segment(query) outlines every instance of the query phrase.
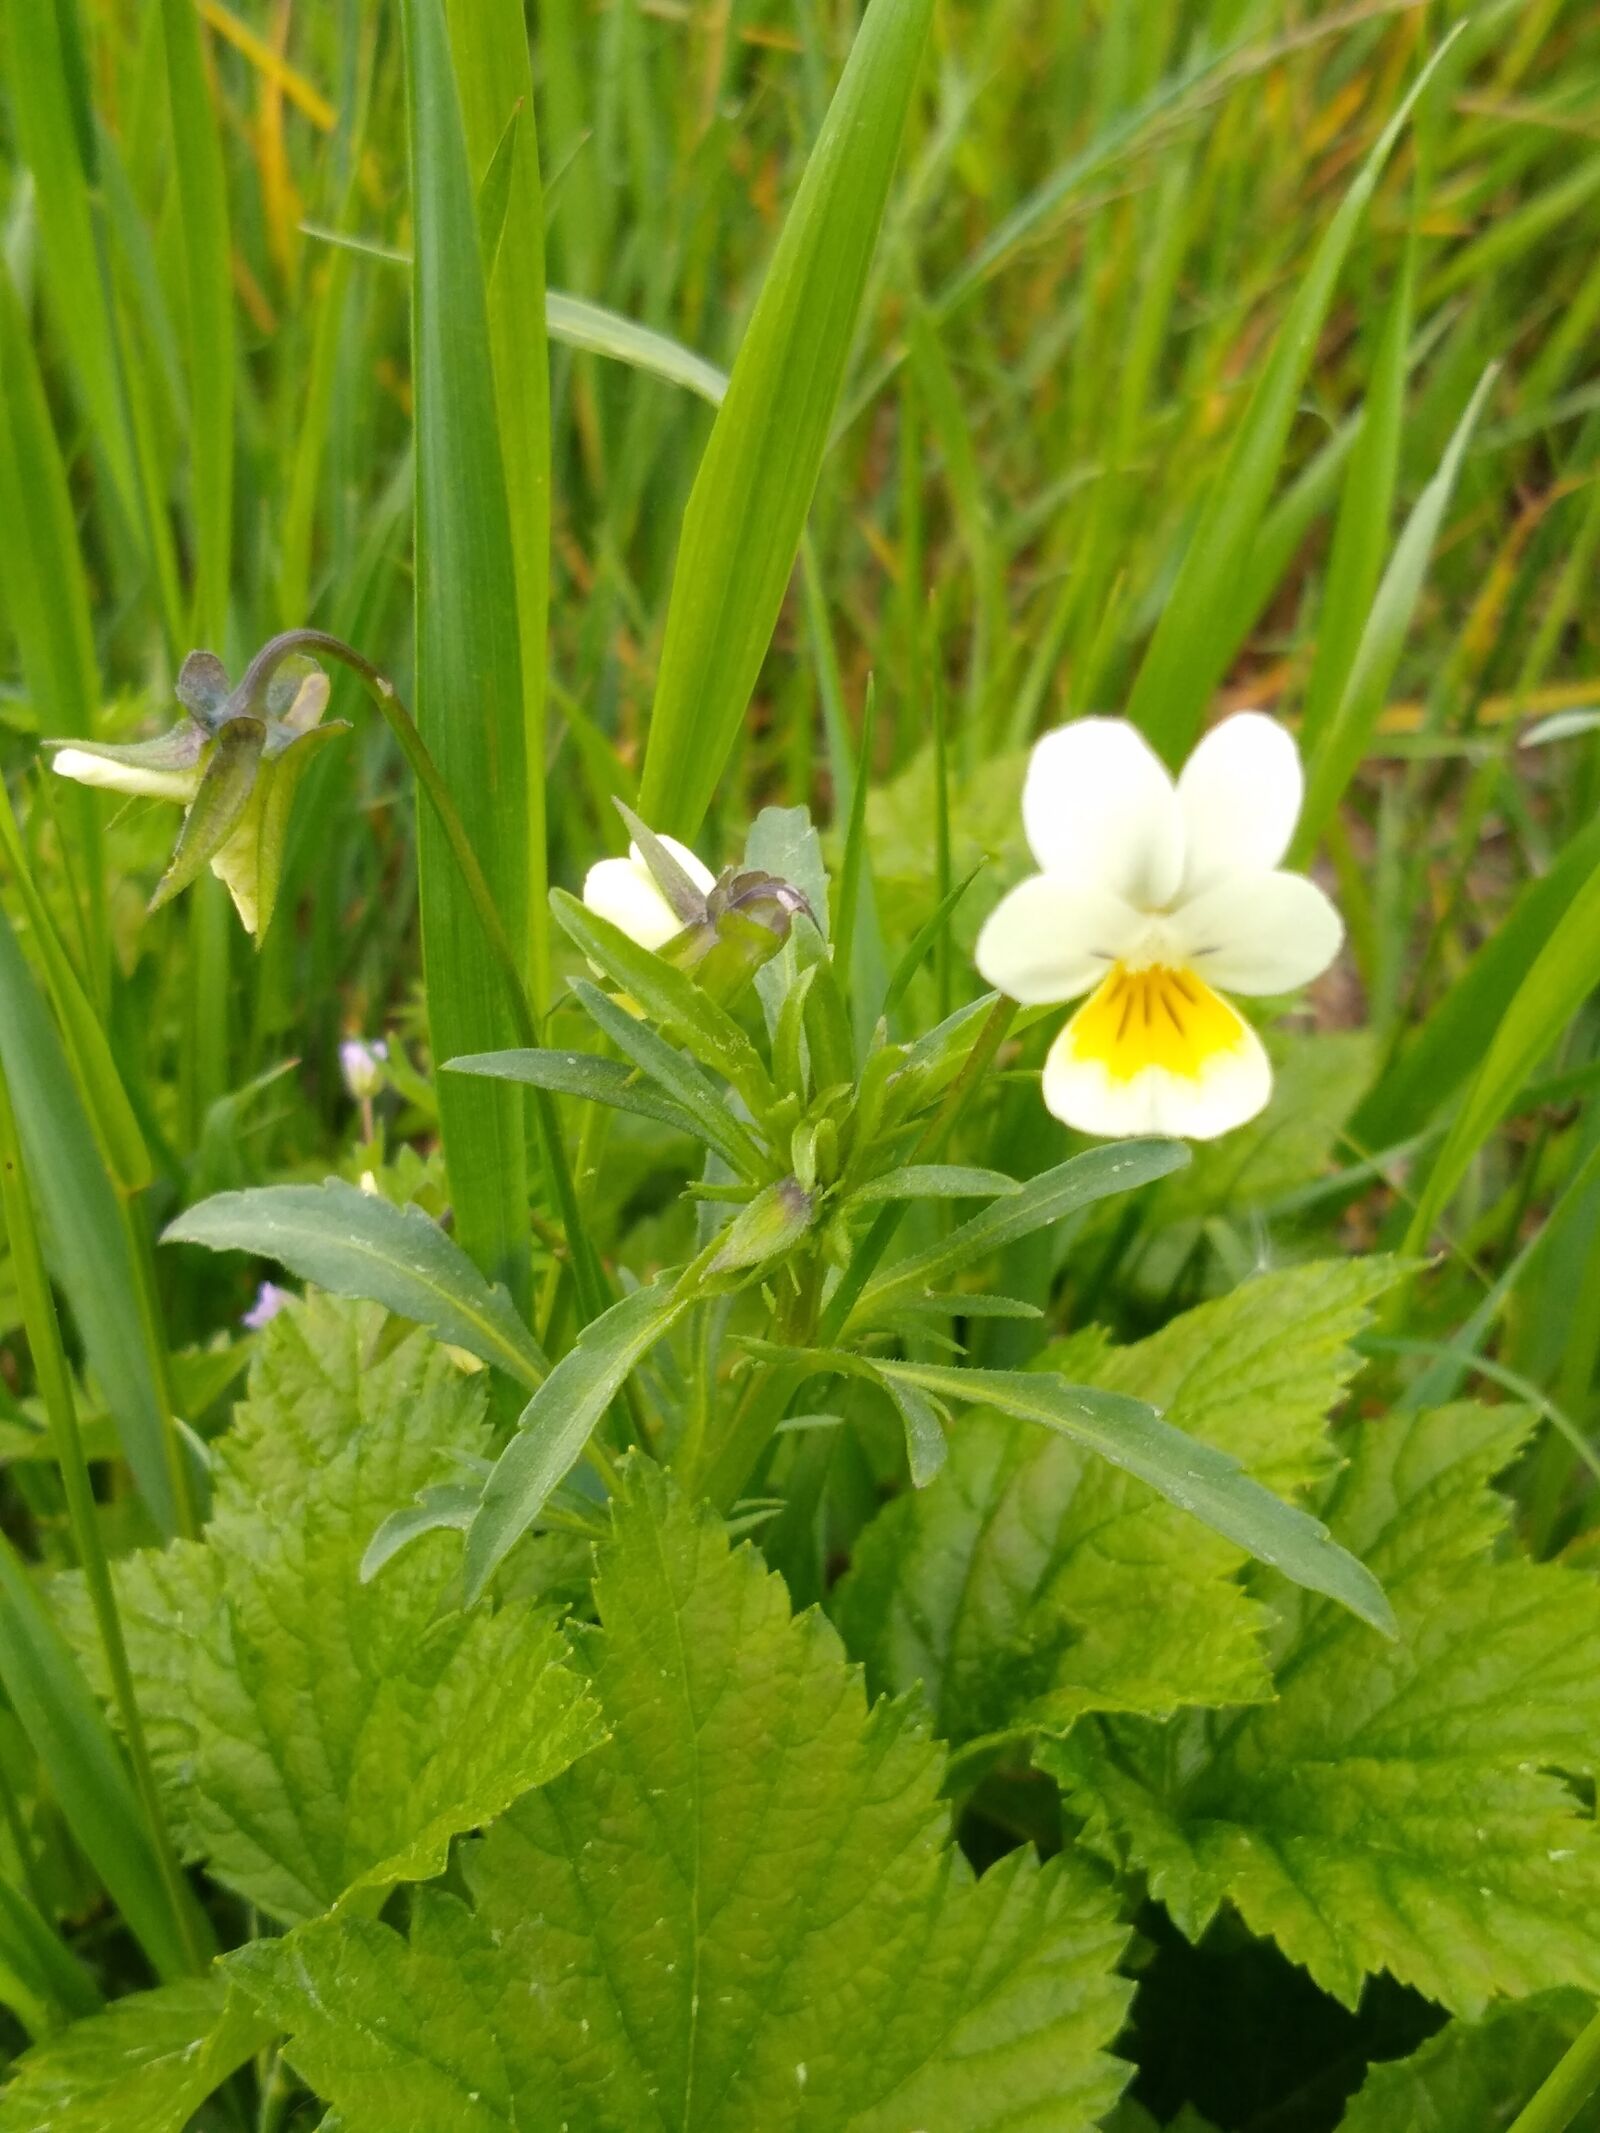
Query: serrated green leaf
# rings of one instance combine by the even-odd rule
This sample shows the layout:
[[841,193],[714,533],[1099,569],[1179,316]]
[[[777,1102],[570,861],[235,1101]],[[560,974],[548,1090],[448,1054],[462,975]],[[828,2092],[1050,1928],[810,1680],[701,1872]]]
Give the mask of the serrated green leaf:
[[689,839],[702,820],[749,702],[780,611],[823,458],[866,291],[869,268],[932,14],[932,0],[874,0],[868,9],[765,278],[686,508],[646,749],[639,809],[654,825]]
[[1559,1772],[1591,1770],[1600,1733],[1600,1588],[1579,1572],[1493,1556],[1506,1515],[1487,1483],[1517,1454],[1530,1418],[1516,1410],[1459,1406],[1365,1424],[1325,1506],[1333,1531],[1385,1581],[1401,1629],[1398,1643],[1375,1664],[1372,1644],[1354,1624],[1303,1593],[1276,1589],[1275,1703],[1243,1712],[1181,1717],[1163,1727],[1136,1720],[1094,1720],[1042,1753],[1100,1845],[1139,1866],[1185,1932],[1196,1937],[1225,1898],[1327,1990],[1354,2006],[1364,1979],[1382,1968],[1460,2014],[1477,2015],[1496,1993],[1520,1995],[1565,1984],[1600,1989],[1600,1834]]
[[317,1186],[269,1186],[216,1195],[179,1216],[163,1233],[163,1242],[200,1244],[214,1250],[242,1250],[277,1260],[300,1278],[345,1297],[377,1302],[398,1315],[422,1324],[440,1338],[499,1368],[530,1389],[548,1373],[549,1363],[502,1288],[492,1287],[431,1218],[413,1204],[402,1208],[336,1178]]
[[360,1583],[361,1559],[376,1526],[393,1505],[488,1449],[480,1392],[438,1348],[414,1334],[380,1360],[373,1347],[384,1322],[377,1311],[323,1299],[284,1311],[267,1327],[234,1428],[219,1446],[214,1514],[203,1541],[130,1556],[115,1568],[136,1687],[163,1792],[188,1849],[224,1884],[286,1924],[313,1918],[352,1891],[437,1874],[454,1834],[482,1823],[596,1742],[593,1708],[554,1625],[526,1601],[460,1612],[453,1604],[460,1550],[450,1538],[416,1546],[375,1586]]
[[482,1503],[468,1535],[465,1574],[469,1599],[475,1601],[506,1554],[539,1515],[556,1487],[582,1455],[589,1438],[625,1379],[686,1308],[689,1300],[664,1283],[633,1291],[588,1325],[524,1410],[516,1432],[485,1484]]
[[[1373,2066],[1340,2122],[1339,2133],[1473,2133],[1509,2125],[1518,2108],[1530,2099],[1592,2012],[1592,2004],[1576,1993],[1557,1993],[1494,2008],[1480,2023],[1453,2021],[1406,2058]],[[1596,2133],[1600,2126],[1600,2098],[1567,2121],[1568,2133]]]
[[[1244,1556],[1157,1497],[1144,1483],[1062,1439],[993,1412],[969,1413],[952,1436],[948,1468],[929,1490],[891,1503],[862,1534],[836,1599],[836,1620],[874,1689],[903,1694],[920,1681],[940,1735],[958,1745],[997,1733],[1063,1730],[1087,1710],[1122,1710],[1164,1715],[1182,1705],[1251,1702],[1271,1694],[1262,1640],[1266,1614],[1235,1577]],[[1364,1324],[1367,1305],[1394,1277],[1385,1261],[1318,1264],[1264,1275],[1127,1348],[1082,1336],[1049,1349],[1041,1362],[1073,1379],[1151,1400],[1174,1426],[1230,1452],[1256,1480],[1283,1490],[1328,1473],[1334,1457],[1323,1422],[1357,1363],[1348,1343]]]
[[638,1463],[624,1482],[596,1588],[602,1626],[594,1678],[613,1742],[505,1817],[462,1860],[473,1906],[430,1891],[414,1903],[410,1936],[349,1916],[307,1930],[292,1948],[260,1941],[235,1959],[242,1983],[291,2034],[290,2057],[354,2133],[488,2133],[514,2123],[532,2133],[667,2126],[717,2132],[986,2133],[1029,2125],[1085,2133],[1117,2096],[1124,2070],[1104,2056],[1127,2002],[1113,1967],[1123,1937],[1103,1887],[1071,1853],[1042,1866],[1016,1851],[978,1881],[948,1839],[938,1757],[899,1705],[871,1711],[828,1626],[813,1614],[792,1620],[784,1587],[747,1548],[731,1552],[719,1521],[676,1502],[659,1470]]
[[271,2030],[249,2001],[229,1992],[225,1979],[213,1974],[125,1997],[23,2056],[0,2102],[0,2133],[171,2133],[182,2133],[203,2102],[248,2058],[270,2040]]

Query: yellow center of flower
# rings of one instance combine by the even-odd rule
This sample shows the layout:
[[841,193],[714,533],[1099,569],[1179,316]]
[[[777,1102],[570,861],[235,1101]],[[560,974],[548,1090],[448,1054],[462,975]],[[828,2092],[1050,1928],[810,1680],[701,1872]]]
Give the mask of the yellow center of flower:
[[1079,1059],[1099,1061],[1114,1080],[1130,1080],[1150,1067],[1198,1081],[1211,1060],[1236,1048],[1246,1027],[1233,1007],[1187,968],[1153,965],[1132,971],[1120,962],[1076,1013],[1069,1027],[1073,1054]]

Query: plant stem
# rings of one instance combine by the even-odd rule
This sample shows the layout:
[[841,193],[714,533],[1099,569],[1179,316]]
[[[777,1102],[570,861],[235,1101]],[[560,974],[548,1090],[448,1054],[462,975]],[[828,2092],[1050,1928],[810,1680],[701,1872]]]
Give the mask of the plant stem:
[[1508,2133],[1563,2133],[1584,2103],[1600,2088],[1600,2012],[1596,2013],[1513,2123]]
[[[258,705],[273,671],[289,654],[304,650],[335,658],[357,675],[398,742],[444,834],[504,982],[519,1043],[532,1049],[540,1044],[539,1024],[522,969],[503,926],[493,895],[443,777],[409,711],[391,681],[361,653],[328,632],[303,627],[278,634],[259,650],[242,676],[236,695],[248,706]],[[552,1100],[546,1090],[534,1090],[533,1102],[541,1159],[565,1230],[582,1322],[598,1317],[609,1301],[608,1286],[585,1231]]]
[[[737,1500],[795,1394],[815,1372],[794,1364],[754,1382],[741,1402],[706,1468],[704,1491],[724,1512]],[[994,1060],[1018,1011],[1018,1003],[997,995],[963,1067],[905,1161],[908,1165],[930,1160],[944,1146],[973,1093]],[[909,1202],[886,1202],[862,1239],[818,1323],[809,1329],[794,1329],[793,1345],[835,1347],[850,1315],[894,1235]]]
[[[1018,1011],[1017,1003],[998,994],[966,1061],[941,1106],[905,1160],[907,1166],[932,1159],[944,1145],[972,1093],[992,1063]],[[819,1337],[823,1346],[835,1345],[850,1314],[893,1237],[910,1202],[890,1201],[885,1204],[861,1241],[822,1318]]]
[[114,1589],[104,1548],[52,1291],[44,1265],[28,1190],[20,1141],[6,1083],[0,1075],[0,1191],[26,1333],[60,1471],[74,1546],[90,1597],[137,1790],[172,1911],[178,1939],[195,1973],[204,1969],[209,1953],[202,1944],[197,1914],[170,1841],[132,1679]]

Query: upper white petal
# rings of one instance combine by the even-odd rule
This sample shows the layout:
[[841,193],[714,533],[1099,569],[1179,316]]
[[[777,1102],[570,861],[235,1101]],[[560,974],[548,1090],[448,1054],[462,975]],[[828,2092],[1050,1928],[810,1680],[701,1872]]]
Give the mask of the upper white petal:
[[163,771],[120,762],[83,750],[68,747],[57,750],[52,759],[53,771],[77,782],[125,794],[165,798],[185,803],[192,799],[198,787],[200,771]]
[[1306,877],[1285,872],[1225,876],[1181,906],[1166,923],[1173,954],[1214,988],[1246,994],[1270,994],[1289,991],[1320,975],[1337,956],[1345,932],[1338,913],[1323,891]]
[[682,929],[682,924],[642,864],[630,857],[602,859],[591,867],[584,881],[583,900],[585,904],[641,946],[656,951]]
[[975,963],[987,983],[1021,1003],[1034,1004],[1069,1000],[1098,983],[1117,959],[1129,952],[1148,924],[1142,915],[1109,890],[1080,886],[1048,872],[1028,878],[1002,899],[981,930],[975,949]]
[[1080,1057],[1075,1047],[1071,1022],[1060,1033],[1046,1058],[1042,1081],[1045,1104],[1056,1117],[1083,1133],[1110,1138],[1156,1133],[1197,1140],[1210,1140],[1247,1122],[1265,1107],[1272,1091],[1272,1068],[1258,1036],[1241,1017],[1235,1043],[1208,1058],[1200,1074],[1191,1077],[1153,1064],[1128,1077],[1113,1075],[1102,1059]]
[[[660,834],[658,840],[678,863],[702,894],[708,893],[715,884],[716,877],[694,852],[672,836]],[[641,870],[647,880],[654,884],[643,855],[636,843],[630,843],[629,860]]]
[[1199,742],[1180,775],[1177,790],[1185,834],[1184,896],[1233,873],[1260,874],[1276,868],[1288,850],[1303,800],[1303,775],[1297,745],[1285,726],[1259,712],[1241,712],[1221,722]]
[[1182,819],[1170,775],[1141,734],[1124,719],[1082,718],[1045,736],[1032,752],[1023,792],[1024,825],[1030,846],[1042,870],[1077,884],[1108,890],[1141,910],[1164,906],[1177,891],[1183,867]]

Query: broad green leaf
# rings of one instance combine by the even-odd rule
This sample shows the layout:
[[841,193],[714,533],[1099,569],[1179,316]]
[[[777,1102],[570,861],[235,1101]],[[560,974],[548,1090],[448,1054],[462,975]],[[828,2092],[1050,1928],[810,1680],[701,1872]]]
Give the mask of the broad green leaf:
[[628,1064],[587,1053],[532,1048],[466,1056],[446,1062],[446,1070],[520,1082],[650,1118],[680,1131],[700,1138],[700,1126],[688,1110]]
[[1598,863],[1575,894],[1534,958],[1505,1011],[1419,1195],[1408,1237],[1408,1250],[1421,1249],[1476,1155],[1512,1104],[1526,1080],[1554,1046],[1568,1022],[1592,990],[1600,963],[1600,867]]
[[533,1388],[549,1372],[549,1362],[500,1287],[492,1287],[434,1220],[413,1204],[402,1208],[340,1180],[328,1179],[320,1186],[266,1186],[217,1195],[186,1211],[164,1231],[163,1242],[199,1244],[214,1250],[239,1250],[277,1260],[299,1278],[346,1297],[374,1301]]
[[1422,71],[1357,172],[1325,232],[1261,372],[1233,443],[1192,532],[1129,700],[1127,715],[1171,761],[1180,759],[1193,741],[1209,697],[1239,647],[1238,586],[1278,476],[1291,426],[1343,265],[1384,167],[1419,96],[1439,63],[1448,42]]
[[872,0],[766,274],[685,512],[645,757],[639,810],[652,825],[690,840],[703,818],[750,701],[791,575],[863,306],[869,268],[932,14],[932,0]]
[[[514,954],[523,957],[529,937],[528,765],[519,590],[523,536],[513,541],[499,419],[489,304],[479,248],[475,188],[442,0],[405,0],[400,12],[405,34],[415,248],[412,315],[416,440],[416,717],[486,877]],[[439,1084],[439,1102],[457,1229],[463,1250],[521,1306],[529,1300],[528,1166],[521,1092],[447,1076]],[[442,832],[425,805],[418,811],[418,864],[429,1023],[434,1055],[442,1059],[517,1042],[500,970]],[[525,485],[535,449],[521,423],[514,444]]]
[[902,1258],[867,1285],[851,1320],[868,1323],[949,1280],[951,1275],[1041,1228],[1050,1227],[1104,1197],[1136,1189],[1185,1165],[1190,1154],[1182,1142],[1154,1139],[1115,1143],[1083,1153],[1038,1176],[935,1243]]
[[361,1584],[360,1563],[374,1529],[394,1504],[488,1450],[480,1391],[419,1334],[380,1356],[381,1313],[324,1299],[283,1311],[266,1329],[234,1427],[219,1446],[214,1511],[204,1541],[133,1555],[114,1566],[134,1677],[160,1782],[187,1848],[222,1883],[287,1925],[314,1917],[350,1893],[440,1872],[453,1835],[484,1822],[595,1743],[594,1711],[554,1625],[525,1600],[461,1611],[454,1602],[459,1551],[452,1539],[419,1543],[376,1585]]
[[1310,759],[1306,793],[1294,848],[1303,860],[1312,853],[1367,750],[1401,658],[1435,544],[1471,436],[1498,370],[1493,365],[1482,377],[1450,439],[1437,470],[1412,511],[1374,598],[1342,692],[1318,737]]
[[1262,1562],[1275,1566],[1294,1582],[1330,1596],[1376,1629],[1392,1634],[1392,1615],[1380,1585],[1363,1564],[1330,1537],[1324,1524],[1255,1482],[1232,1455],[1173,1426],[1147,1403],[1123,1393],[1072,1384],[1052,1372],[1013,1372],[886,1361],[878,1366],[886,1377],[963,1404],[994,1407],[1003,1413],[1058,1432],[1149,1484],[1163,1497]]
[[465,1573],[468,1598],[475,1601],[506,1554],[539,1515],[553,1492],[583,1453],[593,1431],[629,1374],[684,1311],[689,1299],[662,1282],[625,1296],[582,1330],[575,1345],[561,1359],[524,1410],[515,1436],[500,1456],[484,1487],[482,1504],[468,1534]]
[[66,1058],[5,913],[0,908],[0,1059],[18,1120],[30,1183],[38,1201],[52,1273],[67,1298],[95,1380],[113,1416],[124,1456],[160,1530],[175,1531],[176,1517],[161,1398],[153,1372],[128,1228]]
[[192,1967],[152,1839],[124,1759],[63,1632],[41,1600],[32,1577],[8,1541],[0,1537],[0,1683],[43,1768],[77,1844],[101,1878],[159,1976],[168,1981],[183,1977]]
[[271,2040],[271,2029],[248,2001],[229,1991],[225,1981],[215,1973],[126,1997],[23,2056],[0,2100],[0,2133],[172,2133],[183,2133],[200,2107],[238,2067]]
[[[951,1435],[949,1465],[928,1490],[892,1502],[861,1535],[836,1597],[835,1620],[875,1691],[904,1694],[920,1682],[939,1735],[958,1745],[995,1733],[1062,1730],[1095,1708],[1165,1715],[1182,1705],[1252,1702],[1270,1694],[1263,1639],[1268,1617],[1236,1577],[1243,1555],[1158,1497],[1142,1482],[1067,1440],[995,1412],[970,1412]],[[1333,1456],[1323,1421],[1356,1364],[1349,1345],[1391,1274],[1381,1265],[1357,1260],[1267,1273],[1123,1349],[1089,1335],[1057,1345],[1042,1362],[1076,1379],[1156,1403],[1175,1427],[1230,1452],[1257,1481],[1288,1489],[1329,1471]]]
[[815,1614],[792,1619],[785,1588],[747,1547],[732,1552],[719,1521],[676,1500],[660,1471],[637,1462],[624,1482],[600,1566],[595,1681],[611,1743],[510,1812],[462,1860],[471,1903],[431,1890],[414,1901],[409,1937],[350,1916],[308,1929],[292,1947],[260,1941],[234,1959],[241,1983],[290,2034],[289,2056],[352,2133],[485,2133],[514,2124],[533,2132],[670,2125],[685,2132],[988,2133],[1029,2125],[1085,2133],[1116,2098],[1125,2071],[1105,2056],[1128,2000],[1114,1967],[1123,1936],[1105,1888],[1071,1852],[1044,1865],[1018,1850],[977,1880],[948,1837],[938,1755],[896,1704],[871,1711],[829,1628]]
[[[1557,1993],[1492,2008],[1481,2022],[1452,2021],[1406,2058],[1374,2065],[1340,2121],[1339,2133],[1467,2133],[1510,2125],[1519,2107],[1530,2099],[1593,2012],[1592,2004],[1576,1993]],[[1600,2098],[1564,2122],[1570,2133],[1596,2133],[1600,2126]]]
[[1275,1591],[1274,1703],[1240,1712],[1182,1716],[1165,1724],[1096,1718],[1041,1753],[1101,1847],[1141,1869],[1180,1927],[1197,1938],[1225,1898],[1328,1991],[1353,2007],[1366,1977],[1383,1969],[1454,2011],[1475,2017],[1496,1994],[1521,1995],[1565,1984],[1600,1990],[1600,1839],[1590,1812],[1559,1773],[1590,1771],[1600,1730],[1600,1588],[1581,1572],[1498,1556],[1506,1509],[1487,1484],[1517,1455],[1530,1419],[1519,1410],[1459,1406],[1365,1423],[1353,1437],[1353,1457],[1323,1504],[1335,1535],[1382,1578],[1401,1628],[1398,1642],[1380,1655],[1354,1622],[1301,1592]]

